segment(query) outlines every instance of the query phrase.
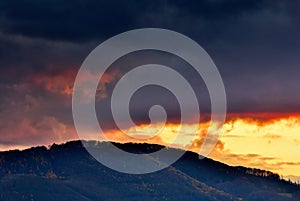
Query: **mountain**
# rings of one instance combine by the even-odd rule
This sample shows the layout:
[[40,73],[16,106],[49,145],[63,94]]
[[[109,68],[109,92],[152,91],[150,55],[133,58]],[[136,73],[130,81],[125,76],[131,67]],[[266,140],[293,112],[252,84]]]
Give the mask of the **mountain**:
[[[77,201],[106,200],[110,201],[119,200],[162,200],[217,201],[243,200],[256,201],[300,201],[300,186],[284,180],[280,179],[279,175],[267,171],[242,167],[232,167],[207,158],[200,160],[197,154],[192,152],[187,152],[176,162],[168,168],[154,173],[138,175],[119,173],[104,166],[91,157],[84,148],[80,141],[73,141],[60,145],[53,144],[49,149],[45,147],[36,147],[21,151],[16,150],[12,151],[0,152],[0,200],[7,201],[27,200],[60,201],[68,200]],[[143,144],[118,144],[114,144],[124,150],[135,153],[145,153],[158,150],[164,147],[159,145]],[[99,146],[105,146],[107,142],[102,142]],[[91,147],[95,142],[90,141]]]

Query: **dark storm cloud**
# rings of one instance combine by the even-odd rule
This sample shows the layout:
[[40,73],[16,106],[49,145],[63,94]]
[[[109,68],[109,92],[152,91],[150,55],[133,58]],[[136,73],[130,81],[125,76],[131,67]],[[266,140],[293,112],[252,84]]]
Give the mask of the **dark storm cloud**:
[[[134,28],[159,26],[157,27],[168,28],[194,35],[198,29],[206,30],[204,34],[207,39],[216,36],[225,29],[235,27],[240,18],[249,16],[251,24],[251,15],[262,12],[274,12],[277,16],[284,15],[281,17],[292,17],[298,13],[299,3],[295,2],[269,1],[255,1],[247,0],[243,1],[235,0],[215,0],[193,1],[187,2],[183,0],[155,1],[139,0],[131,1],[82,1],[78,0],[72,1],[47,0],[42,2],[38,1],[5,1],[1,2],[1,12],[0,23],[1,31],[5,33],[19,34],[31,37],[37,37],[58,40],[69,40],[67,41],[102,39],[110,36]],[[264,19],[254,19],[256,24],[264,21]],[[202,37],[198,35],[197,38]]]
[[[105,39],[116,34],[133,28],[150,27],[168,28],[186,34],[195,40],[207,50],[217,65],[223,77],[229,100],[229,109],[236,111],[249,110],[281,110],[299,108],[297,102],[300,96],[296,86],[298,85],[300,43],[298,39],[300,34],[300,19],[299,15],[300,3],[296,1],[245,1],[231,0],[227,1],[217,0],[195,1],[180,1],[175,1],[78,1],[4,1],[0,3],[0,58],[1,78],[2,82],[17,82],[29,77],[42,74],[58,74],[66,68],[73,68],[75,72],[91,49]],[[270,100],[272,104],[266,105]],[[265,95],[267,90],[269,96]]]
[[[14,124],[9,122],[21,122],[27,132],[41,132],[44,125],[48,121],[53,124],[60,122],[62,127],[72,125],[71,102],[70,90],[73,84],[75,76],[82,62],[92,49],[104,40],[114,35],[131,29],[147,27],[156,27],[170,29],[187,35],[199,43],[210,55],[218,67],[223,79],[226,89],[229,112],[300,112],[300,94],[299,89],[300,63],[299,59],[300,51],[300,1],[256,1],[222,0],[188,1],[181,0],[149,1],[144,0],[140,1],[60,1],[56,0],[34,1],[0,1],[0,105],[1,139],[8,142],[14,140],[9,133]],[[145,111],[140,109],[144,103],[142,99],[147,99],[146,104],[149,104],[155,90],[151,89],[145,94],[134,97],[136,104],[135,120],[147,121],[148,117]],[[205,97],[202,105],[203,111],[208,111],[207,91],[202,86],[197,95]],[[103,84],[106,94],[111,93],[115,79],[111,79]],[[173,64],[174,68],[180,70],[187,65],[171,59],[165,63]],[[197,86],[197,79],[191,71],[185,71],[186,77]],[[168,97],[162,100],[158,97],[157,101],[163,104],[172,103]],[[98,106],[102,112],[108,113],[106,106]],[[106,103],[110,100],[104,95],[101,101]],[[26,141],[27,137],[26,132],[20,132],[25,135],[21,138]],[[43,121],[42,125],[37,125],[38,120]],[[24,120],[21,116],[26,116],[29,120]],[[176,117],[177,112],[170,115]],[[13,133],[21,133],[16,129]],[[49,133],[45,132],[45,140]]]
[[78,67],[84,58],[92,49],[89,44],[84,45],[84,46],[77,44],[65,42],[53,42],[41,39],[30,38],[19,35],[9,35],[0,33],[0,66],[2,81],[22,81],[26,76],[44,74],[50,75],[64,71],[69,68],[78,68]]
[[124,1],[119,1],[117,6],[108,1],[45,1],[41,2],[37,1],[21,1],[7,2],[9,1],[1,3],[2,12],[1,25],[3,31],[9,33],[14,33],[32,37],[39,37],[49,39],[74,40],[80,40],[89,39],[105,35],[107,36],[118,29],[123,30],[127,24],[132,24],[132,17],[134,17],[131,13],[133,5],[128,4]]

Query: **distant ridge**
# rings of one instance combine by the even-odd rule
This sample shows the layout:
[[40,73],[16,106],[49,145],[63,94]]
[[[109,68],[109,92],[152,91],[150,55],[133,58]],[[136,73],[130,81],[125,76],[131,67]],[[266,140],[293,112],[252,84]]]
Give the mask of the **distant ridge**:
[[[206,158],[199,161],[197,153],[187,151],[180,159],[168,168],[154,173],[142,175],[133,175],[120,173],[112,170],[97,162],[83,147],[80,141],[73,141],[58,145],[54,144],[48,149],[44,146],[32,148],[21,151],[10,151],[0,152],[0,200],[42,200],[46,201],[69,200],[192,200],[218,201],[237,200],[264,201],[299,201],[300,193],[299,185],[283,180],[278,175],[268,171],[242,167],[234,167]],[[135,153],[147,153],[159,150],[164,146],[151,144],[136,144],[128,143],[124,144],[114,143],[118,148]],[[96,141],[87,141],[92,146],[96,145]],[[105,146],[106,142],[101,142],[96,146]],[[170,147],[170,151],[175,150]]]

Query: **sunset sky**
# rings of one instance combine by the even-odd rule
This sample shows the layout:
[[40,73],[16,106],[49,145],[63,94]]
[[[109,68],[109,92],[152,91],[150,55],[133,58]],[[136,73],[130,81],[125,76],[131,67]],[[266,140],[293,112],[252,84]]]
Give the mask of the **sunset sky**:
[[[49,145],[78,139],[72,116],[72,91],[75,78],[82,63],[88,54],[103,41],[115,35],[132,29],[154,27],[173,30],[186,35],[196,41],[207,51],[220,71],[226,89],[228,114],[219,142],[209,157],[233,165],[239,165],[270,170],[290,178],[300,178],[300,39],[300,2],[276,0],[268,1],[213,0],[193,1],[187,4],[182,0],[166,0],[158,2],[142,0],[138,1],[116,1],[114,5],[106,1],[87,1],[77,0],[71,2],[46,0],[41,3],[33,1],[1,1],[0,7],[0,150],[19,149],[40,145]],[[202,80],[195,76],[185,61],[167,53],[147,50],[130,54],[116,61],[100,81],[96,98],[96,111],[100,121],[110,139],[123,142],[131,140],[116,129],[109,110],[110,96],[115,85],[122,75],[134,67],[155,61],[172,67],[184,75],[190,81],[196,92],[201,112],[199,136],[192,144],[190,149],[197,152],[202,143],[205,130],[210,122],[210,102],[207,90]],[[164,130],[157,136],[147,142],[167,144],[174,138],[173,134],[179,123],[178,103],[168,91],[151,86],[136,93],[132,100],[131,114],[134,120],[139,126],[128,128],[128,132],[151,135],[153,130],[143,128],[149,122],[148,109],[152,104],[162,104],[168,113],[168,122]],[[175,145],[185,149],[191,139],[187,123],[185,132],[180,134],[180,142]]]

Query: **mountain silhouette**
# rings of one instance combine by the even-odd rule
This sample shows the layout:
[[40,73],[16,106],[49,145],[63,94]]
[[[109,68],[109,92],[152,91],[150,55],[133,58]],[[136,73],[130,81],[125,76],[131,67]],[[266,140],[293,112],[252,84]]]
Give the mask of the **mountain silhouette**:
[[[206,158],[200,160],[197,154],[188,151],[176,162],[167,168],[153,173],[138,175],[120,173],[106,167],[93,158],[85,149],[80,141],[73,141],[60,145],[55,144],[48,148],[42,146],[20,151],[19,150],[0,152],[0,200],[7,201],[27,200],[56,201],[72,200],[77,201],[105,200],[109,201],[120,200],[162,200],[219,201],[241,200],[258,201],[300,201],[300,186],[281,179],[279,175],[263,170],[241,167],[234,167]],[[149,153],[164,148],[160,145],[146,144],[123,144],[113,143],[119,148],[132,153]],[[96,143],[95,141],[88,141],[91,147],[95,145],[95,149],[106,146],[107,142]],[[170,152],[176,150],[169,147]]]

